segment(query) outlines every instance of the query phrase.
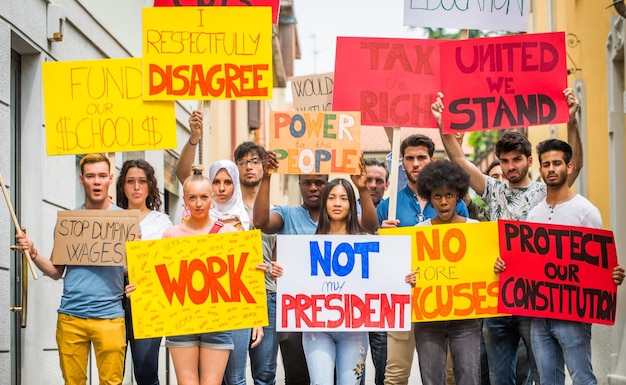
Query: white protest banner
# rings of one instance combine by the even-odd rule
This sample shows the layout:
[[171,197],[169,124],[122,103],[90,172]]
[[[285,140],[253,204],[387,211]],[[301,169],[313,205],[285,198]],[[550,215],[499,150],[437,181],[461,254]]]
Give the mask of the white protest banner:
[[291,84],[294,109],[298,111],[332,111],[332,104],[334,81],[334,72],[322,73],[324,74],[294,77],[291,80]]
[[341,235],[279,235],[277,239],[277,260],[285,272],[277,281],[277,305],[276,322],[278,331],[328,330],[337,331],[355,331],[410,330],[411,320],[410,286],[404,281],[411,268],[411,238],[407,236]]
[[416,27],[451,28],[486,30],[497,30],[519,32],[523,32],[527,30],[528,1],[519,0],[404,0],[404,25]]

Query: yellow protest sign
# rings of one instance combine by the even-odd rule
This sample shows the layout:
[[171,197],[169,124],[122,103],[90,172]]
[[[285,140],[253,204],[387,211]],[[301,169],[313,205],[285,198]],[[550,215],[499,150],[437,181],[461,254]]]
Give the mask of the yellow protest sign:
[[270,7],[156,7],[143,9],[143,38],[144,100],[176,100],[185,99],[196,100],[233,99],[254,100],[272,98],[273,77],[272,54],[272,16]]
[[337,111],[327,112],[303,112],[291,111],[277,112],[271,111],[270,116],[270,149],[275,152],[279,165],[277,172],[285,174],[321,174],[338,173],[355,174],[359,172],[359,159],[361,152],[360,138],[361,128],[361,112],[341,112]]
[[127,59],[106,59],[85,61],[53,62],[42,63],[45,112],[46,138],[47,155],[83,154],[96,152],[140,151],[177,148],[174,106],[172,102],[145,102],[142,98],[142,80],[141,59],[131,58]]
[[263,260],[261,234],[259,230],[163,239],[159,240],[130,242],[126,243],[129,278],[129,282],[135,284],[137,289],[131,296],[134,333],[136,338],[182,335],[264,326],[268,324],[264,273],[256,268]]
[[125,247],[125,242],[135,240],[140,232],[139,220],[140,210],[73,210],[71,211],[58,211],[57,216],[57,221],[55,226],[52,259],[55,265],[126,266]]
[[499,255],[498,232],[497,222],[471,223],[407,227],[388,229],[378,229],[381,235],[409,235],[413,236],[412,255],[412,267],[416,272],[416,285],[412,293],[412,322],[420,322],[493,317],[502,315],[497,312],[498,302],[498,276],[492,271],[495,261]]

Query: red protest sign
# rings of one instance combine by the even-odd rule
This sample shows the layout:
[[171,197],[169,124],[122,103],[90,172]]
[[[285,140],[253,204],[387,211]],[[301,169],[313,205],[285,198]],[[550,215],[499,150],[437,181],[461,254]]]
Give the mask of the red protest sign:
[[496,129],[503,129],[526,126],[567,122],[569,118],[568,106],[562,92],[567,86],[565,39],[564,32],[552,33],[513,35],[493,38],[470,39],[441,43],[441,56],[448,59],[441,62],[442,82],[442,91],[445,97],[444,101],[447,107],[442,116],[443,133],[450,133]]
[[506,270],[500,274],[498,311],[502,313],[612,325],[615,321],[617,302],[617,289],[612,278],[612,270],[617,264],[615,244],[612,232],[598,229],[502,220],[498,221],[499,231],[500,254],[506,263]]
[[280,3],[280,0],[154,0],[154,7],[167,6],[268,6],[272,7],[272,16],[273,24],[278,24],[278,19]]
[[436,123],[432,116],[430,108],[436,94],[440,90],[439,45],[442,40],[337,37],[336,54],[332,110],[345,111],[362,111],[361,125],[418,127],[437,128]]

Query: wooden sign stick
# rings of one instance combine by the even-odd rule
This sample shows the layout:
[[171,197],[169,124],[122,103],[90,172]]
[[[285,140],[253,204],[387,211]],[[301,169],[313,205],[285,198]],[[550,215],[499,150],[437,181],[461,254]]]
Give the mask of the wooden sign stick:
[[392,129],[392,158],[390,170],[389,199],[388,215],[387,219],[392,220],[396,219],[397,204],[398,182],[399,173],[398,166],[400,147],[400,142],[401,136],[400,131],[400,127],[385,127],[385,130]]
[[[18,234],[22,235],[23,233],[22,229],[16,217],[8,192],[1,174],[0,175],[0,184],[11,216],[15,227]],[[35,280],[38,279],[34,265],[30,255],[29,250],[23,250],[23,254],[25,255],[32,275]]]

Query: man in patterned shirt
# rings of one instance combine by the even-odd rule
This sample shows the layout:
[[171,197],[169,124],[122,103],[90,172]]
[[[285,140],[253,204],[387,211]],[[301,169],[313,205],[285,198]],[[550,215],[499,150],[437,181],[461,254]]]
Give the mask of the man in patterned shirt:
[[[470,175],[471,186],[489,207],[491,219],[525,220],[529,211],[546,197],[546,185],[539,181],[532,181],[528,173],[533,160],[531,155],[532,147],[527,138],[518,132],[506,132],[496,144],[495,152],[508,183],[500,181],[483,174],[465,155],[454,134],[442,135],[443,144],[450,159],[463,167]],[[528,317],[514,316],[485,319],[483,330],[487,351],[491,385],[514,385],[517,351],[520,338],[525,342],[533,371],[533,375],[538,385],[539,381],[530,344],[530,321]],[[582,166],[582,148],[576,117],[578,102],[573,90],[569,88],[564,90],[564,95],[569,106],[568,141],[574,150],[572,161],[573,169],[567,180],[569,187],[573,184]],[[430,107],[441,131],[441,114],[444,108],[443,94],[439,93],[438,98]]]

